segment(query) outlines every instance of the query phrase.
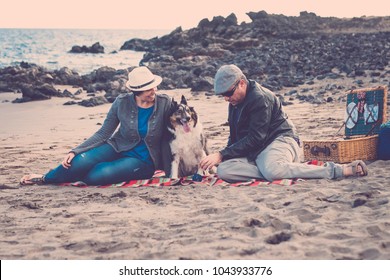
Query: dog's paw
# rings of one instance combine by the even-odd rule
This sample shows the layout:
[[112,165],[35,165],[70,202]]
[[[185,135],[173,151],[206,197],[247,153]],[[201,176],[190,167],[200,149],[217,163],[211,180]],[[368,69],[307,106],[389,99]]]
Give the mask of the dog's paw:
[[218,172],[216,172],[217,170],[215,166],[211,168],[206,170],[199,168],[197,173],[200,174],[205,175],[203,176],[208,176],[212,174],[216,174]]
[[217,173],[217,169],[214,165],[210,170],[209,168],[209,173],[212,174],[216,174]]

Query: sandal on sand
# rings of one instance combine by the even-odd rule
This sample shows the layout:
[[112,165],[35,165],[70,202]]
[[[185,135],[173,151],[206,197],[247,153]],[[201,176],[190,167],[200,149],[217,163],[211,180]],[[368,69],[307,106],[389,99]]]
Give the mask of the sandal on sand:
[[[343,171],[344,174],[344,171],[349,169],[353,172],[351,174],[345,175],[343,176],[346,177],[351,177],[353,176],[358,177],[367,176],[368,174],[368,169],[365,163],[361,160],[357,160],[345,165]],[[361,171],[357,169],[360,165]]]
[[21,178],[20,183],[22,185],[29,185],[38,184],[40,185],[45,183],[44,180],[43,175],[33,174],[29,174],[31,175],[26,175]]

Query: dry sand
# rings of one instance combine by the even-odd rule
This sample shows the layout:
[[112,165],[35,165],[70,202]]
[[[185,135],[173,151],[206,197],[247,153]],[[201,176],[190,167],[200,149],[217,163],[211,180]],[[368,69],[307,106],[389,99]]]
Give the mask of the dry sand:
[[[0,259],[254,259],[390,259],[390,175],[388,161],[369,162],[369,176],[357,179],[329,180],[307,180],[292,186],[273,185],[258,187],[203,187],[194,185],[184,186],[105,189],[47,186],[18,186],[21,175],[29,173],[43,173],[57,165],[69,149],[73,147],[97,130],[111,104],[90,108],[78,106],[63,106],[67,99],[61,98],[21,104],[13,104],[4,100],[14,100],[19,94],[0,93],[0,227]],[[284,107],[304,139],[325,139],[334,134],[342,123],[345,103],[337,101],[320,105],[306,104],[295,100],[293,105]],[[178,98],[184,93],[199,114],[209,138],[210,151],[216,151],[226,144],[228,127],[223,125],[227,117],[227,103],[220,98],[203,94],[193,95],[187,90],[165,92]],[[325,80],[310,86],[305,85],[300,88],[311,88],[314,92],[328,83],[343,84],[349,89],[353,84],[351,80]]]

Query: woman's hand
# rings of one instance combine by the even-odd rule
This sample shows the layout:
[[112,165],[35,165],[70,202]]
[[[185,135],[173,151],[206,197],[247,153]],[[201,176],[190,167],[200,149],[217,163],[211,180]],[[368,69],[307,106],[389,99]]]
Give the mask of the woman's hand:
[[222,157],[221,153],[217,152],[209,155],[202,159],[200,163],[200,167],[204,170],[208,170],[210,169],[221,162],[222,161]]
[[72,160],[75,156],[76,155],[72,152],[71,152],[67,154],[63,160],[61,164],[62,164],[63,167],[67,169],[71,166],[71,162]]

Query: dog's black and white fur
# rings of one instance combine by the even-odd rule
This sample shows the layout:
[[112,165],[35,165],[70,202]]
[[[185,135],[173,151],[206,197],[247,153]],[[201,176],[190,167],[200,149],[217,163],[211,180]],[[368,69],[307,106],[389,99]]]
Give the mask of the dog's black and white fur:
[[204,171],[199,168],[199,163],[203,157],[204,157],[208,154],[206,140],[201,122],[198,120],[198,116],[193,107],[188,106],[186,98],[182,96],[180,104],[173,100],[173,112],[170,117],[169,130],[173,135],[170,145],[173,158],[171,166],[171,177],[174,178],[184,177],[193,175],[197,173],[203,175]]

